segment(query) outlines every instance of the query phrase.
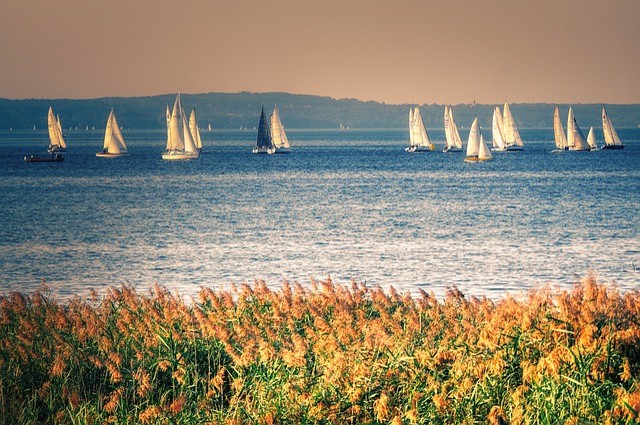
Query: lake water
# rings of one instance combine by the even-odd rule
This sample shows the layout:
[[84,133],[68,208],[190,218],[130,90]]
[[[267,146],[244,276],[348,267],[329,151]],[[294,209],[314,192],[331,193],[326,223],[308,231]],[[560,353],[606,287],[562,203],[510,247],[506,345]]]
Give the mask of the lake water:
[[[308,284],[311,278],[323,279],[330,275],[337,283],[356,281],[414,292],[420,287],[441,297],[452,284],[467,294],[497,298],[550,282],[553,286],[567,287],[590,270],[626,290],[640,287],[640,129],[618,130],[626,148],[622,151],[553,154],[553,130],[521,130],[527,151],[519,153],[495,153],[492,163],[464,164],[464,153],[442,154],[443,132],[429,131],[439,152],[411,155],[404,151],[408,138],[405,130],[359,131],[288,131],[293,148],[290,155],[252,155],[255,131],[216,131],[203,134],[206,152],[196,161],[171,163],[161,160],[166,135],[164,131],[122,131],[132,156],[114,159],[96,158],[104,135],[99,131],[71,131],[65,136],[70,149],[63,163],[24,163],[25,153],[44,153],[49,140],[45,132],[0,132],[0,293],[35,290],[45,280],[52,293],[65,297],[124,283],[145,289],[155,282],[189,298],[201,287],[215,287],[261,279],[277,289],[285,279]],[[490,131],[483,129],[485,139],[490,140]]]

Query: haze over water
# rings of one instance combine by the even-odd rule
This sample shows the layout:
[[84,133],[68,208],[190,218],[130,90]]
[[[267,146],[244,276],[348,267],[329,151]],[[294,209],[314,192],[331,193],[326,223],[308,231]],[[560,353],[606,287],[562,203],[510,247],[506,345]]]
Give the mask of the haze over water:
[[[51,291],[65,297],[128,282],[144,289],[155,282],[188,297],[202,286],[213,287],[262,279],[276,289],[284,279],[308,284],[311,277],[346,283],[350,280],[415,292],[420,288],[440,296],[453,284],[467,294],[496,298],[548,282],[565,288],[590,270],[625,289],[636,289],[640,272],[640,130],[617,129],[626,146],[625,150],[553,155],[552,130],[520,130],[527,149],[525,153],[496,153],[493,163],[463,164],[463,154],[409,154],[403,151],[408,139],[405,131],[294,131],[288,134],[293,146],[291,155],[252,155],[255,132],[223,131],[203,134],[206,153],[194,162],[170,163],[160,160],[166,134],[161,131],[123,132],[132,156],[108,160],[94,157],[102,143],[103,132],[71,132],[65,136],[70,149],[66,161],[56,164],[25,164],[22,155],[44,150],[48,142],[45,132],[0,133],[0,189],[4,196],[0,208],[0,293],[35,290],[45,279]],[[444,138],[441,132],[429,131],[440,151]]]

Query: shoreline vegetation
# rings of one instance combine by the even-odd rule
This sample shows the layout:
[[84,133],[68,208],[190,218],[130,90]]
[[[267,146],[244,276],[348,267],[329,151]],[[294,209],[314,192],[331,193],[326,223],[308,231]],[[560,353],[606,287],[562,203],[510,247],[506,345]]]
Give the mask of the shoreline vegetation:
[[571,290],[555,291],[544,285],[519,298],[509,296],[497,301],[466,296],[453,287],[441,301],[426,292],[416,296],[356,283],[341,285],[328,280],[305,285],[285,283],[276,291],[259,281],[225,290],[201,289],[197,298],[188,301],[157,285],[143,295],[130,286],[110,287],[105,294],[59,302],[45,288],[30,294],[13,293],[0,297],[0,423],[62,423],[85,424],[120,423],[165,424],[315,423],[424,424],[466,423],[519,424],[638,423],[640,417],[640,291],[622,292],[590,275],[576,282]]

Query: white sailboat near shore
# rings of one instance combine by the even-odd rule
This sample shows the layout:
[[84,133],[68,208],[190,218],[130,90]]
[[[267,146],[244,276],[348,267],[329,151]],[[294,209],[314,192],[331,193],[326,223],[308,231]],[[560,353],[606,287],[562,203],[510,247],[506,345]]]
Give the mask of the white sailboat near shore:
[[574,115],[571,107],[570,106],[568,115],[567,132],[567,145],[571,151],[585,152],[590,150],[589,146],[586,141],[582,132],[578,125]]
[[54,115],[52,107],[50,106],[48,114],[48,130],[50,142],[48,149],[48,152],[53,154],[62,152],[66,152],[67,146],[64,140],[62,129],[60,122],[59,116]]
[[493,160],[493,156],[486,144],[479,129],[477,116],[473,122],[470,130],[466,153],[465,162],[480,162]]
[[520,136],[516,125],[507,102],[505,102],[503,109],[503,134],[507,152],[508,151],[522,151],[524,146]]
[[119,126],[118,125],[113,109],[112,109],[107,120],[103,149],[101,152],[96,153],[96,157],[111,158],[129,155],[126,145]]
[[603,104],[602,113],[603,132],[604,134],[605,144],[601,149],[613,150],[613,149],[617,150],[624,149],[624,146],[621,141],[612,123],[607,114],[605,106]]
[[444,120],[444,124],[446,144],[442,152],[462,152],[462,142],[456,125],[454,119],[452,110],[450,106],[445,105]]
[[193,108],[190,115],[189,120],[189,129],[193,139],[198,152],[201,152],[203,147],[199,128],[198,127],[196,117],[196,112],[195,108]]
[[595,137],[594,128],[595,127],[591,126],[587,137],[587,143],[590,147],[590,151],[594,151],[599,150],[597,144]]
[[435,151],[435,145],[430,142],[428,135],[421,116],[419,108],[416,106],[412,113],[410,110],[409,128],[410,136],[410,146],[404,149],[405,151],[413,153]]
[[274,153],[279,154],[286,154],[290,152],[290,144],[283,125],[280,118],[278,106],[275,106],[270,120],[271,122],[271,132],[272,140],[274,147]]
[[504,138],[503,131],[503,123],[504,121],[499,107],[496,106],[493,113],[492,122],[492,151],[507,151],[507,146]]
[[557,105],[556,106],[554,112],[553,129],[554,127],[554,137],[556,148],[551,153],[559,153],[567,151],[569,149],[566,135],[565,134],[560,117],[559,109]]
[[168,124],[168,133],[166,150],[162,155],[163,160],[186,160],[195,159],[199,157],[198,151],[192,136],[182,107],[179,93],[178,92]]
[[256,142],[256,147],[251,151],[255,154],[272,154],[276,151],[273,143],[269,126],[266,116],[264,112],[264,106],[262,106],[260,118],[258,128],[258,132]]

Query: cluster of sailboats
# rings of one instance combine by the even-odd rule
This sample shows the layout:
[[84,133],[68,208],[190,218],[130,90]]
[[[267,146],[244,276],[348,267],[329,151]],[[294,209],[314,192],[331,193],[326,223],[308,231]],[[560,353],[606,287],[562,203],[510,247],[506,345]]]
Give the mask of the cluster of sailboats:
[[[490,150],[486,143],[480,130],[477,117],[473,121],[469,134],[466,151],[465,162],[474,162],[489,161],[493,159],[492,151],[524,151],[524,145],[509,106],[506,101],[502,111],[498,105],[493,111],[492,124],[492,146]],[[557,149],[552,152],[557,153],[567,151],[589,151],[598,150],[593,126],[591,127],[586,139],[577,124],[572,108],[569,108],[567,130],[566,136],[562,127],[558,106],[554,112],[554,136]],[[419,107],[409,109],[409,145],[405,150],[413,153],[435,151],[435,145],[430,140],[422,119]],[[445,146],[442,152],[461,152],[463,148],[461,139],[454,119],[451,107],[446,104],[444,114]],[[602,122],[605,144],[601,149],[623,149],[624,147],[603,105],[602,112]]]
[[[476,162],[489,161],[493,159],[492,151],[522,151],[524,146],[508,103],[504,103],[503,111],[496,105],[492,119],[492,146],[490,150],[485,142],[476,117],[470,128],[466,149],[465,162]],[[162,154],[163,160],[188,160],[198,158],[203,149],[201,135],[197,122],[195,107],[191,111],[188,121],[178,92],[171,112],[167,104],[166,113],[167,137],[166,149]],[[604,107],[602,109],[602,125],[605,143],[601,148],[597,146],[593,127],[591,127],[586,139],[577,123],[571,107],[569,108],[566,135],[563,129],[558,106],[554,109],[554,135],[556,147],[552,152],[557,153],[568,151],[591,151],[602,149],[623,149],[624,147]],[[258,154],[288,153],[291,147],[276,105],[268,121],[263,106],[260,115],[256,145],[251,152]],[[63,162],[67,146],[65,142],[59,116],[55,115],[51,106],[48,112],[48,129],[50,142],[47,156],[30,155],[23,158],[28,162]],[[430,141],[419,107],[409,109],[409,146],[404,150],[414,153],[435,151],[435,144]],[[107,120],[103,149],[95,155],[102,158],[111,158],[129,155],[127,147],[114,113],[112,109]],[[463,152],[463,144],[453,114],[451,106],[445,105],[444,117],[445,145],[442,152]]]
[[[567,130],[566,136],[563,129],[558,106],[556,106],[554,112],[554,134],[556,149],[551,152],[555,153],[559,153],[567,151],[572,151],[583,152],[600,150],[597,145],[593,126],[591,126],[588,135],[586,139],[576,120],[571,106],[568,111]],[[605,143],[600,149],[624,149],[624,146],[607,114],[605,105],[602,109],[602,125]]]

